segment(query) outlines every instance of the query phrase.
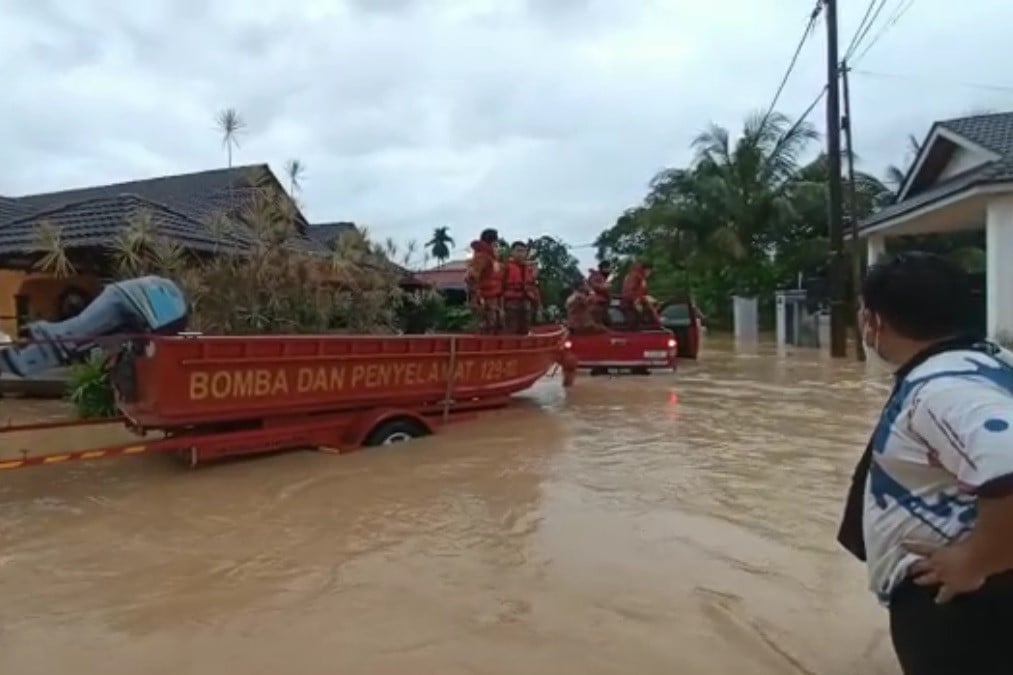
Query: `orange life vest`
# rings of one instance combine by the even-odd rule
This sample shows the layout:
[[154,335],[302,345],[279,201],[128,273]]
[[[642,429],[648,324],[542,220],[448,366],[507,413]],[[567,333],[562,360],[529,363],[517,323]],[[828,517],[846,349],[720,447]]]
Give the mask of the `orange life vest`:
[[469,264],[468,278],[470,283],[474,285],[473,292],[477,292],[479,296],[485,299],[499,299],[502,295],[502,276],[499,263],[496,257],[494,247],[484,242],[477,241],[472,243],[473,257]]
[[529,264],[511,259],[506,263],[503,288],[503,299],[508,300],[520,300],[525,299],[536,300],[532,295],[535,288],[536,278],[533,268]]
[[643,266],[639,263],[635,263],[624,280],[622,292],[623,300],[627,302],[635,302],[643,299],[647,294],[647,285],[645,272]]

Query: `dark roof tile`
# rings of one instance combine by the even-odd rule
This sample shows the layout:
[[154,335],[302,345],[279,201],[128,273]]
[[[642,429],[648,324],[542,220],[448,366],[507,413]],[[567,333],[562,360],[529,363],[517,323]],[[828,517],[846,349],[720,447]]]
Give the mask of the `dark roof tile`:
[[267,164],[260,164],[137,180],[113,184],[73,189],[47,193],[28,195],[17,198],[19,205],[25,210],[36,212],[87,200],[115,197],[124,194],[131,194],[188,214],[192,209],[203,207],[202,200],[211,196],[228,193],[229,189],[249,186],[254,179],[271,172]]
[[242,249],[252,241],[245,231],[216,234],[206,225],[172,209],[135,195],[125,194],[90,199],[57,207],[11,221],[0,228],[0,254],[29,254],[43,252],[39,238],[39,228],[44,223],[50,223],[60,230],[63,245],[72,248],[109,246],[120,236],[134,219],[148,216],[157,233],[189,249],[210,252],[233,251]]
[[954,195],[977,186],[998,183],[1013,182],[1013,112],[969,116],[940,121],[935,124],[999,155],[998,159],[980,165],[932,185],[909,196],[902,201],[889,204],[862,221],[860,229],[870,228],[888,220]]
[[309,225],[306,230],[307,235],[324,245],[328,247],[332,247],[335,241],[344,234],[356,230],[356,225],[351,222],[333,222],[331,223],[321,223]]
[[985,114],[940,121],[939,125],[961,136],[974,143],[1005,157],[1013,156],[1013,111],[1004,113]]
[[9,197],[0,196],[0,225],[14,219],[25,215],[25,210],[19,205],[17,200]]
[[923,191],[905,200],[887,205],[871,215],[860,223],[860,229],[872,227],[891,218],[898,216],[954,195],[973,186],[994,182],[997,169],[996,163],[992,162],[972,169],[940,182]]

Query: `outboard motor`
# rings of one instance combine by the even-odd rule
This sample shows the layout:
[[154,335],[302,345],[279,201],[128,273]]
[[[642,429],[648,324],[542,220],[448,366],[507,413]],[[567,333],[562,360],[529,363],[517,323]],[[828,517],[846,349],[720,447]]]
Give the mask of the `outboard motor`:
[[87,359],[92,350],[99,346],[99,337],[128,333],[170,334],[185,330],[188,317],[188,302],[179,287],[170,280],[154,275],[110,284],[78,315],[61,322],[38,321],[27,325],[25,331],[30,344],[19,347],[15,344],[5,348],[0,347],[0,372],[6,370],[19,376],[26,377],[60,366]]

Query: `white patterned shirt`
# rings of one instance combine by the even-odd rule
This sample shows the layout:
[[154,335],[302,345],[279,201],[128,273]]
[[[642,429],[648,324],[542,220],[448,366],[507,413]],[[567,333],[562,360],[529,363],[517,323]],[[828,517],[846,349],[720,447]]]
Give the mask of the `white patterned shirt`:
[[984,342],[980,348],[946,351],[929,357],[904,376],[888,400],[872,438],[873,457],[865,489],[863,525],[871,590],[886,604],[892,591],[907,577],[909,567],[917,558],[902,546],[908,541],[942,545],[965,537],[975,525],[978,495],[1013,487],[1013,353]]

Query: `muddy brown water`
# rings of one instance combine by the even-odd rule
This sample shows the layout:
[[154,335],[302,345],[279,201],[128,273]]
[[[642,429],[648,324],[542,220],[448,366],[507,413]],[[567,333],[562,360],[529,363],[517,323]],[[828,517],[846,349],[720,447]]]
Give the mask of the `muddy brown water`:
[[[738,349],[718,343],[675,375],[582,379],[564,395],[557,379],[541,382],[515,406],[412,443],[338,456],[302,451],[189,471],[171,458],[152,456],[0,473],[0,673],[15,675],[115,675],[534,674],[896,674],[882,612],[866,589],[863,568],[836,547],[833,535],[844,489],[886,388],[885,378],[862,365],[804,352],[779,356],[770,348]],[[0,436],[5,455],[17,444],[58,449],[116,440],[117,430],[90,429],[10,439]],[[59,406],[0,399],[0,422],[59,415]]]

